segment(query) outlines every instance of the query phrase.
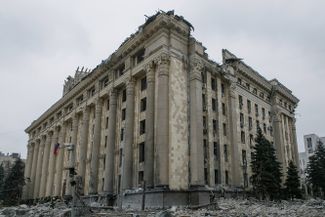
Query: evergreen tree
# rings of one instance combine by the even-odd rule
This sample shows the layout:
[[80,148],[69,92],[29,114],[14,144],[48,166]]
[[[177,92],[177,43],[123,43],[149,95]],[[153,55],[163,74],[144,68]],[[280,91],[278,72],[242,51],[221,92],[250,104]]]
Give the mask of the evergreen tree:
[[3,198],[3,192],[4,178],[5,180],[4,173],[4,169],[2,163],[0,166],[0,202]]
[[319,143],[316,148],[314,155],[312,155],[309,159],[309,161],[307,167],[307,181],[312,185],[312,189],[315,195],[319,196],[320,194],[325,195],[325,149],[324,144],[320,143]]
[[297,198],[301,198],[300,181],[297,168],[291,160],[289,163],[289,164],[287,172],[287,177],[285,183],[285,191],[287,196],[291,199]]
[[21,159],[17,159],[14,165],[11,169],[8,175],[5,180],[3,188],[5,189],[3,191],[4,205],[15,205],[19,203],[22,194],[22,190],[25,183],[24,176],[24,163]]
[[282,176],[280,163],[276,160],[275,150],[272,144],[266,139],[262,133],[261,129],[258,126],[257,135],[255,141],[255,145],[253,149],[251,162],[252,174],[251,181],[252,179],[253,188],[256,195],[261,199],[277,199],[280,197],[281,183],[281,176]]

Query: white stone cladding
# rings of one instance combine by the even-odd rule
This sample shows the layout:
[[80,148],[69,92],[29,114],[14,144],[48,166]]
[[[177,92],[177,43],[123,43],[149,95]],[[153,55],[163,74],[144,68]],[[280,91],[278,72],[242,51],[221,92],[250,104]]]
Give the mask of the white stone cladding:
[[[77,85],[66,88],[63,96],[24,131],[29,134],[26,176],[31,179],[31,183],[26,187],[24,197],[30,199],[48,196],[62,196],[72,194],[67,167],[74,165],[81,180],[81,195],[120,195],[146,185],[149,190],[180,192],[226,188],[248,189],[252,186],[249,182],[251,171],[249,166],[254,137],[258,122],[267,139],[274,143],[278,159],[285,170],[291,159],[298,165],[294,110],[299,100],[277,80],[267,80],[227,50],[223,50],[223,64],[217,64],[209,59],[204,47],[190,35],[192,27],[185,19],[171,13],[159,12],[148,20],[109,57],[81,79]],[[53,181],[52,186],[46,185],[46,195],[40,187],[34,181],[41,182],[47,179],[34,180],[36,175],[44,176],[37,166],[46,159],[50,159],[46,166],[52,173]],[[65,144],[77,143],[75,157],[65,149],[60,149],[59,154],[53,157],[53,148],[56,143]],[[51,145],[50,151],[43,151],[42,144]],[[45,138],[56,137],[45,143]],[[248,108],[249,101],[251,106],[251,112]]]

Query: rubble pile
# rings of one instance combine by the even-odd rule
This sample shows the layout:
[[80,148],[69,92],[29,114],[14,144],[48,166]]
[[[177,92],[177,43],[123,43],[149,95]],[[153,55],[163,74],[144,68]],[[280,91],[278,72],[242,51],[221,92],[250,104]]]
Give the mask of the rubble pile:
[[[276,217],[325,217],[325,200],[314,200],[316,199],[306,200],[284,201],[279,202],[265,201],[259,201],[252,199],[245,200],[225,199],[218,199],[217,202],[212,205],[197,209],[191,209],[187,207],[174,207],[164,210],[155,210],[137,211],[127,210],[121,211],[116,208],[115,210],[101,209],[93,209],[94,213],[86,213],[78,216],[134,216],[163,217],[191,217],[204,216],[227,217]],[[0,209],[0,217],[15,217],[17,216],[32,217],[59,216],[64,217],[69,216],[71,209],[63,202],[58,201],[54,203],[45,203],[30,207],[26,205],[22,205],[14,207],[8,207]]]
[[219,199],[217,205],[215,209],[200,209],[196,210],[182,209],[178,209],[174,212],[170,213],[174,216],[184,217],[191,216],[207,216],[230,217],[257,217],[261,216],[266,217],[271,217],[275,216],[280,217],[325,217],[325,201],[321,200],[311,200],[303,201],[305,200],[285,201],[277,202],[267,201],[245,200],[223,199]]
[[34,206],[28,206],[24,204],[17,206],[9,207],[5,207],[0,209],[0,217],[17,217],[15,216],[24,217],[42,217],[49,216],[62,217],[69,216],[70,211],[71,209],[67,207],[65,203],[61,202],[55,202],[54,204],[52,203],[46,203],[38,204]]

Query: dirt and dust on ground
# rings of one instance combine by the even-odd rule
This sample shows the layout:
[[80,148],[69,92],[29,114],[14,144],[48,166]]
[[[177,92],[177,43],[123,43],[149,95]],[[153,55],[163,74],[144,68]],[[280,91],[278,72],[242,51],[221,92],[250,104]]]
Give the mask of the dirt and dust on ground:
[[[119,216],[140,217],[144,216],[153,217],[186,217],[205,216],[228,217],[271,217],[275,216],[288,217],[325,217],[325,201],[317,199],[286,201],[277,202],[267,201],[259,201],[252,199],[243,200],[227,199],[219,199],[216,203],[196,209],[190,209],[187,207],[172,207],[168,209],[160,210],[147,210],[143,211],[129,210],[119,210],[118,208],[104,207],[97,203],[93,203],[90,207],[84,207],[79,210],[78,216],[88,216],[92,217],[99,216]],[[51,216],[66,217],[70,216],[71,209],[68,205],[61,201],[38,204],[34,206],[28,206],[24,204],[12,207],[4,207],[0,209],[0,217],[42,217]]]

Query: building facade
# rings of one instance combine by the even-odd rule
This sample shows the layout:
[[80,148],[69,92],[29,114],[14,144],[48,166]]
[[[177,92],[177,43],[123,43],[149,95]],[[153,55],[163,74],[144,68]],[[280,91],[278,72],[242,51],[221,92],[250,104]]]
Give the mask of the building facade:
[[[294,110],[299,100],[290,91],[276,79],[268,80],[227,50],[222,50],[223,58],[222,65],[210,60],[203,45],[191,36],[192,25],[182,17],[171,12],[160,12],[148,18],[136,33],[127,38],[113,54],[91,71],[78,69],[74,77],[70,77],[65,81],[63,97],[52,106],[28,127],[25,132],[29,134],[27,161],[25,175],[31,179],[25,190],[25,199],[67,195],[72,194],[67,167],[75,167],[77,175],[81,181],[81,194],[90,197],[108,197],[113,204],[119,200],[123,206],[136,206],[141,204],[141,190],[145,185],[146,207],[153,207],[204,203],[209,201],[209,192],[220,189],[247,189],[251,186],[249,179],[251,173],[249,163],[257,127],[261,128],[267,139],[273,142],[277,156],[285,171],[290,159],[299,165]],[[71,152],[64,148],[60,149],[57,155],[53,155],[53,147],[57,144],[75,144],[75,152]]]
[[311,194],[312,193],[311,188],[306,181],[306,170],[308,165],[309,159],[315,153],[316,149],[319,144],[325,144],[325,137],[319,137],[318,135],[311,133],[313,134],[310,134],[304,135],[304,142],[305,152],[303,152],[299,153],[300,165],[300,174],[301,182],[305,190],[306,195],[307,194]]

